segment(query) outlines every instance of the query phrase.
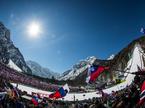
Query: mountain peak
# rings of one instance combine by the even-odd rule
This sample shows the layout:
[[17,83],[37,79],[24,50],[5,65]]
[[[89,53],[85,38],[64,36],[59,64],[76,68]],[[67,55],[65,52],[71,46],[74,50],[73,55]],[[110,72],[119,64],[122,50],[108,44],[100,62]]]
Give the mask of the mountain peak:
[[49,69],[45,67],[42,67],[41,65],[34,61],[28,60],[30,61],[26,61],[27,64],[32,71],[32,74],[38,76],[45,78],[52,78],[52,77],[56,78],[60,75],[58,73],[54,72]]
[[0,38],[4,38],[8,41],[10,41],[10,30],[7,29],[1,21],[0,23]]
[[81,60],[77,63],[74,65],[73,65],[72,69],[68,70],[62,74],[62,75],[59,80],[73,80],[83,72],[87,69],[90,64],[93,64],[96,59],[96,57],[94,56],[90,56],[92,57],[87,57],[87,59],[83,60]]
[[31,70],[30,69],[26,64],[23,56],[19,50],[19,49],[15,47],[10,38],[10,30],[9,30],[5,27],[3,23],[0,22],[0,53],[1,51],[0,56],[0,62],[5,63],[3,64],[8,64],[10,59],[11,60],[12,60],[14,64],[18,66],[22,71],[26,73],[31,74]]
[[109,60],[113,60],[115,56],[113,53],[112,55],[111,55],[106,59]]

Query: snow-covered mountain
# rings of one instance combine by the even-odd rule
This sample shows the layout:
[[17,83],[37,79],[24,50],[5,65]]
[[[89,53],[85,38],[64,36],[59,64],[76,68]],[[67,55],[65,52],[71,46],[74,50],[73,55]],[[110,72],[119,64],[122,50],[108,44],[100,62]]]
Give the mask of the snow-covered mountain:
[[[10,61],[10,63],[14,64],[18,67],[25,73],[31,74],[31,69],[27,66],[23,56],[19,50],[19,49],[15,47],[15,46],[10,38],[10,31],[3,25],[4,24],[0,22],[0,62],[1,62],[7,65],[9,62]],[[13,61],[13,63],[12,63],[11,61]]]
[[32,70],[32,74],[38,76],[45,78],[50,78],[54,77],[55,78],[59,77],[59,74],[50,70],[50,69],[42,67],[41,65],[33,61],[30,61],[30,60],[26,62],[30,69]]
[[111,60],[114,59],[115,55],[114,54],[110,55],[107,59],[107,60]]
[[74,65],[73,65],[71,69],[63,73],[59,79],[60,80],[73,80],[74,79],[87,69],[90,64],[93,64],[96,59],[96,57],[92,56],[93,57],[89,57],[85,60],[82,60],[78,63]]

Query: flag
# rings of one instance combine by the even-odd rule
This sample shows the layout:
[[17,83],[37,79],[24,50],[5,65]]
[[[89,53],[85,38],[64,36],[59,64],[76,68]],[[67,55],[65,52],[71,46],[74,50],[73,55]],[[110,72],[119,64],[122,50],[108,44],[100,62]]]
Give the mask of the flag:
[[93,65],[89,67],[88,70],[88,77],[86,78],[86,82],[89,83],[91,83],[95,81],[96,79],[104,70],[109,69],[109,67],[101,66],[97,65]]
[[34,105],[37,106],[38,106],[38,99],[37,95],[33,95],[31,100]]
[[140,106],[143,102],[144,104],[145,98],[145,81],[144,81],[141,88],[140,100],[139,102]]
[[66,83],[63,87],[59,88],[59,90],[49,95],[49,98],[53,98],[56,99],[65,97],[70,90],[67,84]]
[[141,33],[145,34],[145,29],[142,27],[140,31]]

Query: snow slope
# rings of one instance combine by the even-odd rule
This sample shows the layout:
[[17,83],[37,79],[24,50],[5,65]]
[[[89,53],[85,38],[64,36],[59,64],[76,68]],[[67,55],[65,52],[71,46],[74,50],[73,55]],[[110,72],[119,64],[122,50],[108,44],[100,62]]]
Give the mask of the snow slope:
[[[124,69],[128,71],[127,72],[133,73],[132,72],[138,71],[138,65],[140,68],[144,68],[143,62],[143,58],[144,59],[142,55],[144,54],[140,52],[144,52],[143,51],[140,45],[138,44],[136,44],[133,51],[132,56],[132,57],[128,62],[127,67]],[[123,75],[127,78],[125,78],[125,82],[122,83],[110,88],[103,90],[103,91],[107,93],[111,93],[113,91],[117,91],[125,88],[126,86],[131,84],[134,79],[135,75],[126,73]]]
[[[142,68],[143,68],[144,64],[143,66],[143,59],[145,59],[143,55],[142,57],[143,54],[140,52],[144,52],[143,51],[140,45],[138,44],[136,44],[133,50],[132,57],[128,62],[128,64],[125,70],[128,69],[127,71],[131,73],[132,72],[138,71],[138,66]],[[90,99],[94,97],[101,97],[101,95],[100,94],[96,94],[96,92],[91,92],[89,93],[71,93],[67,94],[64,98],[65,101],[74,101],[74,96],[75,98],[75,100],[81,100]],[[125,79],[126,81],[117,85],[114,86],[110,88],[102,90],[106,93],[109,94],[113,91],[117,91],[123,89],[127,86],[131,84],[134,79],[135,75],[131,74],[125,74],[126,78]],[[28,94],[31,94],[31,92],[39,93],[44,94],[49,94],[47,95],[51,94],[51,92],[40,90],[30,87],[22,85],[19,85],[18,88],[22,90],[24,90],[28,92]],[[15,85],[14,83],[13,85]]]
[[[96,97],[101,97],[101,95],[97,94],[95,93],[97,92],[94,92],[90,93],[70,93],[65,96],[63,100],[68,101],[74,101],[74,97],[75,95],[75,99],[78,100],[82,100],[91,98]],[[50,95],[52,92],[42,90],[34,88],[19,84],[18,87],[19,89],[23,91],[27,91],[27,93],[31,95],[32,93],[32,92],[41,94]],[[16,84],[12,83],[13,86],[16,86]]]
[[22,71],[10,58],[8,65],[9,67],[20,72],[22,72]]

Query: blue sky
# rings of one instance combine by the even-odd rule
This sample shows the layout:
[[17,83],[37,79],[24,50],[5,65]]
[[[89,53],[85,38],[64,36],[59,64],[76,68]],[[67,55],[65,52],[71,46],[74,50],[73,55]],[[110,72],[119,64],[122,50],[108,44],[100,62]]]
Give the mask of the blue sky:
[[[15,45],[19,48],[23,55],[26,60],[32,60],[37,62],[43,66],[51,69],[57,72],[63,72],[70,68],[74,64],[78,62],[79,60],[87,58],[89,56],[95,56],[101,59],[105,59],[112,54],[116,54],[131,41],[141,36],[140,28],[145,25],[145,1],[133,0],[75,0],[0,0],[0,19],[11,31],[11,38]],[[27,34],[26,29],[30,22],[35,21],[40,21],[43,31],[43,32],[38,39],[30,39]]]

